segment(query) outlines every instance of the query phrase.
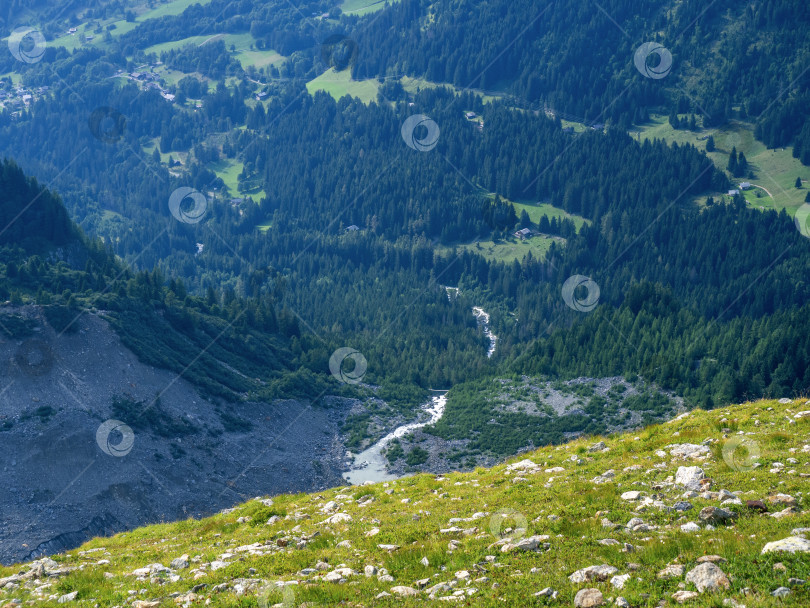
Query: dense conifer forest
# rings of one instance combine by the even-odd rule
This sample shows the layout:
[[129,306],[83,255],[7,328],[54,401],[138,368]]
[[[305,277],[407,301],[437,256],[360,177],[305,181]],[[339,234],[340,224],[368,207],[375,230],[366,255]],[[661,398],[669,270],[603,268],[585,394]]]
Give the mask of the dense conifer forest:
[[[303,3],[213,0],[171,15],[137,21],[123,34],[100,24],[127,9],[126,3],[96,3],[84,15],[109,35],[104,43],[74,49],[49,43],[42,60],[28,64],[0,54],[3,91],[22,85],[39,92],[26,107],[0,109],[0,154],[6,157],[0,218],[13,219],[38,185],[22,178],[16,163],[59,195],[47,193],[2,235],[5,299],[111,310],[119,333],[148,361],[179,370],[190,355],[177,343],[157,346],[149,341],[166,323],[199,346],[224,322],[237,337],[256,332],[256,342],[242,356],[272,388],[208,374],[201,360],[194,381],[229,398],[252,392],[318,394],[331,350],[349,342],[370,362],[368,380],[409,390],[446,387],[498,374],[539,374],[559,378],[637,373],[684,396],[691,405],[711,406],[764,395],[799,394],[810,389],[807,319],[809,244],[786,211],[761,210],[726,192],[753,170],[736,147],[727,168],[715,165],[699,144],[636,139],[628,132],[657,114],[669,115],[673,127],[695,131],[747,120],[767,148],[789,147],[802,164],[810,164],[809,72],[804,64],[810,17],[806,2],[786,0],[661,3],[607,0],[600,10],[584,2],[489,2],[403,0],[367,16],[347,15],[327,1]],[[308,90],[307,83],[337,63],[330,40],[342,40],[352,78],[377,83],[379,94],[371,101]],[[517,228],[530,228],[551,242],[544,254],[503,261],[482,255],[479,242],[508,242]],[[667,78],[645,78],[633,64],[633,53],[644,40],[660,41],[676,59]],[[598,308],[586,314],[572,310],[559,294],[571,275],[589,276],[601,288]],[[180,186],[199,190],[207,200],[204,221],[186,224],[173,218],[168,198]],[[402,125],[415,112],[430,118],[439,133],[434,149],[422,153],[403,142]],[[249,36],[250,52],[276,51],[282,59],[264,66],[245,65],[227,36]],[[35,5],[49,40],[60,37],[67,23],[46,1]],[[486,306],[499,340],[492,360],[471,307]],[[154,70],[159,65],[175,74],[157,88],[125,75]],[[568,219],[530,219],[525,207],[542,203],[563,211]],[[59,263],[45,252],[74,247]],[[422,80],[415,90],[401,87],[402,76]],[[114,131],[100,137],[98,123],[112,119]],[[13,3],[4,19],[14,24],[21,8]],[[448,298],[446,287],[460,287],[458,297]],[[162,347],[179,357],[161,358]]]

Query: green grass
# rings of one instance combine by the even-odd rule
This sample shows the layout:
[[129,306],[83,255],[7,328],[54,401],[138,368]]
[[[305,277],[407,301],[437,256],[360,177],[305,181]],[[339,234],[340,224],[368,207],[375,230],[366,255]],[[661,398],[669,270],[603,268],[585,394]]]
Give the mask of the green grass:
[[153,18],[159,18],[165,16],[179,15],[189,7],[194,4],[207,5],[212,0],[171,0],[170,2],[161,5],[138,15],[137,20],[141,22]]
[[213,82],[209,78],[197,72],[191,73],[187,73],[177,70],[172,70],[164,67],[162,70],[156,70],[160,78],[164,80],[168,86],[174,85],[176,86],[178,82],[187,76],[194,76],[199,80],[205,82]]
[[233,196],[237,196],[238,190],[238,176],[244,168],[244,164],[232,159],[222,159],[219,161],[208,166],[213,170],[217,176],[221,178],[230,191]]
[[[556,240],[561,243],[565,242],[563,238],[555,237],[536,236],[523,241],[511,236],[506,240],[499,240],[495,242],[491,240],[485,240],[463,243],[455,245],[457,249],[468,251],[481,255],[489,260],[509,263],[516,260],[520,262],[530,251],[535,259],[543,259],[548,251],[552,242]],[[450,248],[441,248],[445,250]]]
[[[188,152],[182,152],[174,151],[169,153],[160,152],[161,159],[161,163],[168,165],[169,159],[170,157],[176,160],[180,160],[185,166],[188,156]],[[153,138],[149,143],[143,146],[143,152],[145,156],[151,157],[154,153],[155,148],[158,146],[159,138]],[[172,168],[172,170],[176,170],[176,168]]]
[[522,210],[526,210],[531,221],[535,224],[539,222],[541,217],[545,216],[549,218],[568,219],[572,220],[578,230],[586,223],[591,223],[583,217],[571,214],[548,203],[518,203],[512,202],[519,217]]
[[251,66],[258,68],[265,67],[269,65],[279,65],[283,63],[286,58],[277,52],[272,50],[254,50],[246,49],[244,50],[238,50],[235,58],[239,61],[243,68]]
[[154,53],[158,55],[164,52],[181,48],[190,45],[200,45],[218,40],[222,40],[229,51],[233,45],[236,50],[235,58],[241,62],[244,68],[248,65],[255,65],[259,67],[283,60],[283,57],[276,52],[269,50],[261,51],[250,48],[257,41],[248,33],[240,34],[210,34],[189,37],[179,40],[156,44],[144,49],[144,53]]
[[340,6],[343,13],[350,15],[355,15],[360,16],[372,13],[383,9],[386,3],[393,4],[398,0],[345,0]]
[[233,159],[220,159],[222,160],[207,166],[221,178],[229,190],[230,194],[233,198],[250,196],[257,202],[266,196],[265,192],[261,190],[248,193],[240,193],[238,189],[239,182],[238,177],[244,168],[244,164]]
[[[454,86],[447,83],[438,83],[419,78],[414,78],[407,76],[403,76],[400,81],[406,91],[410,93],[415,93],[419,90],[430,89],[440,87],[445,87],[450,89],[457,94],[460,91]],[[494,100],[502,98],[499,94],[494,94],[490,91],[486,92],[474,88],[469,90],[480,95],[484,103],[489,103]]]
[[[649,124],[643,125],[640,132],[630,132],[640,140],[657,138],[672,143],[684,144],[689,143],[704,151],[706,142],[703,138],[713,134],[716,150],[708,154],[718,168],[725,170],[733,147],[744,153],[755,177],[731,178],[734,184],[744,181],[748,181],[767,190],[771,196],[762,191],[763,197],[757,197],[755,187],[745,193],[745,198],[755,208],[782,210],[784,207],[791,216],[804,201],[807,189],[798,190],[794,188],[795,177],[800,176],[804,179],[810,179],[810,170],[793,157],[791,147],[769,150],[753,136],[753,124],[735,121],[717,129],[708,129],[695,132],[673,129],[669,124],[666,116],[653,116]],[[705,201],[706,195],[698,198],[699,202]],[[726,193],[714,193],[715,198]]]
[[144,49],[145,54],[154,53],[158,55],[164,52],[181,48],[189,44],[198,45],[212,38],[212,36],[205,35],[201,36],[194,36],[175,41],[171,41],[154,45]]
[[[150,19],[180,14],[193,4],[206,4],[212,0],[172,0],[166,4],[162,4],[153,9],[147,9],[137,15],[135,23],[124,20],[108,20],[99,22],[104,30],[111,24],[117,26],[111,32],[112,37],[117,37],[132,31],[138,24]],[[75,35],[66,34],[47,43],[52,46],[61,46],[73,50],[82,46],[81,41],[85,35],[94,33],[87,30],[85,26],[80,26]],[[97,46],[107,46],[103,39],[103,34],[95,34],[95,39],[87,45]]]
[[[543,259],[548,251],[552,242],[565,243],[565,239],[557,236],[540,234],[525,240],[521,240],[511,235],[507,239],[495,241],[491,239],[474,241],[454,244],[457,249],[468,251],[479,254],[489,260],[510,263],[516,260],[520,262],[530,251],[535,259]],[[526,209],[535,230],[538,223],[542,217],[572,219],[578,231],[583,224],[589,222],[584,218],[570,214],[547,203],[520,203],[512,202],[519,217],[522,210]],[[450,251],[451,247],[444,246],[437,248],[444,252]],[[489,193],[489,198],[495,197],[495,193]]]
[[324,73],[307,83],[307,89],[311,95],[321,89],[337,99],[347,95],[358,98],[365,103],[376,100],[379,83],[375,78],[362,81],[355,81],[351,79],[351,71],[347,69],[337,73],[332,67]]
[[[793,586],[792,593],[780,601],[769,594],[779,586],[789,586],[788,578],[810,579],[808,554],[760,553],[766,543],[791,536],[791,529],[810,526],[806,477],[809,472],[810,419],[786,420],[807,407],[801,400],[787,404],[765,401],[707,411],[696,410],[676,421],[604,438],[608,451],[587,452],[597,437],[579,439],[563,445],[545,447],[519,456],[539,465],[535,471],[509,472],[504,465],[441,476],[422,474],[386,483],[274,497],[271,506],[255,500],[209,518],[154,525],[88,543],[55,557],[60,567],[71,571],[50,580],[39,606],[56,607],[59,595],[77,590],[76,608],[131,604],[135,599],[172,607],[192,599],[193,605],[228,606],[282,605],[425,606],[428,596],[421,590],[413,597],[375,597],[399,584],[418,589],[423,578],[429,586],[454,580],[462,569],[470,573],[470,583],[458,582],[438,597],[460,590],[470,593],[464,606],[572,606],[575,593],[583,587],[598,587],[606,597],[624,596],[633,607],[676,606],[670,596],[680,588],[695,589],[681,577],[659,581],[657,572],[676,561],[691,571],[701,556],[715,554],[726,560],[718,565],[731,580],[731,589],[701,596],[689,606],[721,606],[728,597],[751,608],[808,606],[810,585]],[[679,529],[685,521],[697,521],[701,508],[720,505],[717,497],[691,497],[692,509],[683,513],[650,507],[637,511],[638,504],[619,498],[624,491],[639,490],[672,506],[684,492],[670,483],[679,466],[699,465],[713,481],[712,491],[737,491],[742,499],[764,499],[779,492],[797,499],[799,511],[778,520],[738,505],[727,507],[739,515],[733,524],[688,534]],[[607,563],[632,576],[621,592],[608,582],[572,583],[567,577],[577,569]],[[722,454],[739,430],[759,449],[760,469],[733,468]],[[501,552],[498,543],[513,537],[518,523],[526,528],[525,535],[547,535],[548,550]],[[191,568],[176,570],[181,579],[173,582],[162,576],[134,578],[132,571],[157,562],[166,566],[182,553],[191,556]],[[711,440],[709,456],[703,461],[674,460],[667,447],[674,443],[700,443]],[[36,580],[0,593],[4,601],[36,599]],[[352,520],[328,525],[322,508],[329,500],[337,503],[336,512],[347,514]],[[325,581],[324,574],[339,566],[354,569],[346,584]],[[647,532],[629,532],[622,526],[635,516],[656,527]],[[258,586],[238,596],[233,586],[237,578],[259,578]],[[386,569],[394,580],[390,583],[362,573],[367,564]],[[532,596],[546,586],[560,592],[556,602]],[[597,541],[609,538],[632,544],[632,553]],[[597,486],[592,479],[610,469],[616,473],[611,481]],[[0,567],[0,578],[28,569],[24,566]],[[198,568],[222,557],[228,563],[223,569]],[[284,595],[274,584],[278,581],[296,581]],[[172,599],[176,594],[185,595],[198,584],[197,598]],[[451,524],[449,518],[466,518],[481,512],[479,519]],[[786,464],[782,473],[768,471],[776,460]],[[604,528],[602,517],[620,525],[620,529]],[[452,524],[469,531],[443,534]],[[392,544],[399,548],[388,551],[377,545]],[[325,570],[313,569],[321,561]]]

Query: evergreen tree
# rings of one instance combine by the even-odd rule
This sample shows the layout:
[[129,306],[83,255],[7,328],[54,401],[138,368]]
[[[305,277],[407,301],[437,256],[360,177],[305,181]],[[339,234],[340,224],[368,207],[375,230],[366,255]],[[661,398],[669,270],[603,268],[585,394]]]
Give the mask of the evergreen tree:
[[737,155],[736,147],[733,147],[730,155],[728,160],[727,169],[732,175],[736,176],[738,168]]
[[668,121],[672,128],[677,130],[681,128],[681,122],[676,111],[673,109],[669,116]]
[[747,174],[748,169],[748,165],[747,160],[743,152],[741,151],[738,156],[737,162],[736,169],[733,173],[734,177],[741,177]]

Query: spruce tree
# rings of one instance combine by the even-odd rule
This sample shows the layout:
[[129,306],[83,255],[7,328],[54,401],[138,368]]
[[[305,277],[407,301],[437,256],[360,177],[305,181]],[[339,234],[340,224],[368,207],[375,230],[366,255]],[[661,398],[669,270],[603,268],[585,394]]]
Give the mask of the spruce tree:
[[731,174],[736,176],[737,170],[737,154],[736,147],[733,147],[728,162],[727,169]]

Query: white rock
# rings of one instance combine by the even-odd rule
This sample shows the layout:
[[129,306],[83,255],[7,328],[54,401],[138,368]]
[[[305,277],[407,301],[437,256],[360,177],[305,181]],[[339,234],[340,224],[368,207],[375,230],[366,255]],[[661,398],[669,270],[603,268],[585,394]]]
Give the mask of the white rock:
[[683,577],[685,570],[685,566],[678,564],[671,564],[666,567],[657,573],[657,579],[665,579],[678,578]]
[[810,553],[810,540],[797,536],[792,536],[784,539],[767,543],[762,550],[762,554],[773,552],[787,552],[794,553],[799,552],[806,553]]
[[682,590],[674,593],[672,597],[676,602],[682,604],[688,601],[690,601],[699,597],[698,593],[691,591]]
[[677,444],[670,446],[670,455],[675,458],[686,459],[691,458],[693,459],[700,458],[709,454],[710,450],[708,446],[687,443],[685,444]]
[[524,460],[511,464],[507,465],[506,470],[511,472],[512,471],[523,471],[530,470],[538,468],[538,465],[530,460],[524,458]]
[[701,489],[701,480],[706,477],[702,468],[696,466],[688,467],[678,467],[675,477],[675,483],[684,487],[690,490],[697,491]]
[[700,593],[706,591],[713,592],[722,588],[726,589],[730,588],[730,582],[723,571],[710,561],[699,565],[686,575],[686,582],[690,582],[694,584]]
[[619,570],[618,569],[606,564],[587,567],[574,572],[573,574],[568,577],[571,582],[576,583],[584,583],[594,581],[605,581]]
[[574,599],[574,606],[577,608],[593,608],[601,606],[604,604],[604,597],[600,590],[592,588],[588,589],[583,589],[578,592],[577,593]]
[[336,513],[320,523],[325,524],[334,524],[348,522],[352,521],[351,516],[347,513]]

